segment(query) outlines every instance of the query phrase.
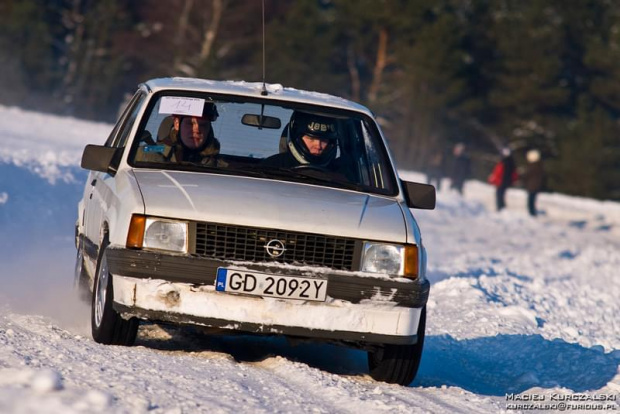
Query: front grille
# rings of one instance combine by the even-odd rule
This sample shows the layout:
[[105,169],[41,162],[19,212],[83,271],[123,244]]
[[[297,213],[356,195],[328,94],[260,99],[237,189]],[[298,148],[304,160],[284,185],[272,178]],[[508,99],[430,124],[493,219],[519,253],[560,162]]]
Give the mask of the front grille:
[[[335,269],[352,270],[355,245],[355,240],[343,238],[303,233],[208,223],[197,223],[196,230],[196,254],[200,256],[228,260],[251,261],[259,262],[264,261],[274,261],[282,263],[323,266]],[[274,258],[268,254],[265,245],[275,239],[281,241],[286,249],[280,257]]]

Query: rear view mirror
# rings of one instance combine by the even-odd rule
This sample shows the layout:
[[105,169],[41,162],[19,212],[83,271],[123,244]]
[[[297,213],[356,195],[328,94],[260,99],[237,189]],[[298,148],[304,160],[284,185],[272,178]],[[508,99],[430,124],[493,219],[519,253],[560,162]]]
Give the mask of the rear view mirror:
[[407,205],[411,208],[423,209],[427,209],[431,210],[435,208],[436,202],[436,192],[434,186],[426,184],[412,182],[402,181],[405,192]]
[[84,150],[81,162],[81,167],[85,169],[104,172],[113,175],[116,173],[116,169],[119,159],[121,153],[122,155],[122,148],[109,147],[96,145],[87,145]]
[[279,118],[262,115],[262,116],[255,114],[244,114],[242,118],[242,122],[244,125],[256,127],[260,128],[277,129],[281,128],[281,122]]

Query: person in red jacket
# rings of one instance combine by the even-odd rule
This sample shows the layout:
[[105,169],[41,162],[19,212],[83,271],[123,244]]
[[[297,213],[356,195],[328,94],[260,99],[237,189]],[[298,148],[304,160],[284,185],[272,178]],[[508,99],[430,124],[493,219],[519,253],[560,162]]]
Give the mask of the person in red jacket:
[[496,187],[496,205],[497,211],[501,211],[506,206],[505,201],[505,195],[506,191],[518,178],[515,162],[510,149],[506,147],[502,149],[502,158],[496,165],[488,178],[488,182]]

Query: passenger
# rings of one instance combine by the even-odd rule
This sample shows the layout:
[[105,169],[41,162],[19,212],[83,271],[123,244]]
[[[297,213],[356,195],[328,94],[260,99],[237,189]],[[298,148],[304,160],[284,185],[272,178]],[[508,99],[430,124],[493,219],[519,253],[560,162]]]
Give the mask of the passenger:
[[178,162],[186,162],[197,163],[205,165],[214,166],[219,164],[217,158],[220,148],[220,143],[214,135],[212,125],[219,115],[216,106],[211,103],[207,103],[204,107],[202,117],[173,115],[173,119],[172,126],[167,136],[160,139],[158,143],[163,144],[167,147],[165,152],[169,161]]
[[263,160],[262,165],[283,168],[292,168],[302,166],[306,166],[333,171],[337,170],[339,166],[335,162],[338,149],[338,136],[334,119],[327,117],[301,112],[294,112],[290,120],[286,141],[287,151],[271,156]]

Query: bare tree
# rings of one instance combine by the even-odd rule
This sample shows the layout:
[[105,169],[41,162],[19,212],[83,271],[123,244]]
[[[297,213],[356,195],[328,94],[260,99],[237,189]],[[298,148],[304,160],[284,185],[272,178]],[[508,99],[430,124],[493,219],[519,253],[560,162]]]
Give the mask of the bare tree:
[[213,0],[211,18],[210,24],[206,27],[203,38],[202,45],[198,61],[198,66],[202,66],[211,53],[216,36],[218,32],[220,23],[222,16],[224,5],[222,0]]
[[[214,44],[218,34],[222,17],[225,7],[225,2],[222,0],[210,0],[211,8],[205,8],[204,21],[208,21],[203,30],[196,30],[197,22],[191,19],[194,4],[194,0],[185,0],[182,11],[179,17],[178,31],[174,44],[177,51],[175,55],[174,67],[174,71],[188,76],[197,76],[200,69],[207,61],[212,52]],[[200,49],[199,53],[192,55],[187,54],[186,42],[191,31],[194,35],[198,31],[200,34]],[[192,37],[195,40],[197,36]]]
[[63,13],[62,22],[67,29],[69,34],[65,37],[65,41],[68,45],[67,51],[64,57],[66,60],[66,70],[62,82],[60,93],[61,99],[68,104],[74,99],[75,92],[74,88],[79,71],[85,34],[85,16],[82,10],[83,7],[82,0],[73,0],[71,9],[67,10]]
[[381,27],[379,31],[379,35],[376,59],[373,74],[372,82],[369,88],[368,101],[371,105],[376,102],[379,89],[381,85],[384,68],[387,64],[387,56],[388,34],[387,27]]
[[347,48],[347,65],[349,73],[351,80],[351,91],[352,99],[356,101],[360,101],[360,94],[361,88],[360,77],[356,62],[356,54],[353,47],[350,43]]
[[174,42],[175,54],[173,65],[173,71],[177,72],[178,71],[184,72],[183,55],[184,49],[182,46],[186,37],[186,34],[188,30],[189,18],[193,5],[193,0],[185,0],[182,10],[179,16],[178,27]]

